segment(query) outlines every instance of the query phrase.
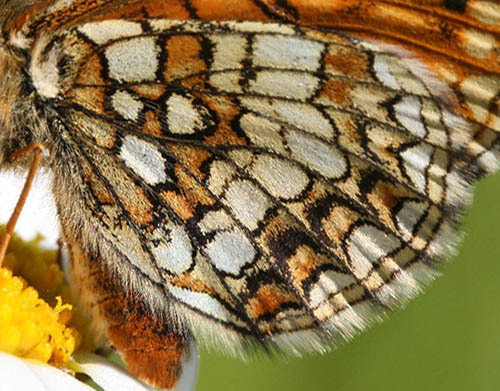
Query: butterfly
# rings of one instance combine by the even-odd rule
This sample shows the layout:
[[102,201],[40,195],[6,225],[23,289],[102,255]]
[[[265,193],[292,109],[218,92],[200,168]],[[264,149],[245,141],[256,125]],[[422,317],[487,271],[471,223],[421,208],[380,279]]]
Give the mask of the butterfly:
[[500,5],[491,1],[458,0],[338,1],[274,0],[95,0],[1,1],[0,65],[4,76],[0,82],[0,166],[25,167],[26,159],[8,159],[14,152],[38,142],[49,151],[44,163],[54,174],[52,189],[71,263],[70,278],[81,305],[90,316],[98,339],[118,350],[131,373],[155,387],[174,388],[186,366],[193,362],[198,341],[242,356],[259,347],[270,352],[324,351],[342,339],[349,339],[392,309],[412,298],[434,277],[438,263],[452,255],[457,241],[457,222],[461,211],[470,201],[472,183],[498,169],[500,73]]

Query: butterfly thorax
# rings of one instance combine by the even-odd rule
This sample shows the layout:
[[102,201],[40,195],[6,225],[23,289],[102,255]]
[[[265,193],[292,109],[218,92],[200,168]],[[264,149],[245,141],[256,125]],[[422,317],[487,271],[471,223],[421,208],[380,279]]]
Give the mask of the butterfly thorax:
[[[28,166],[30,159],[29,155],[12,163],[7,162],[10,155],[32,143],[38,142],[42,144],[50,151],[55,138],[50,136],[49,128],[57,128],[57,123],[51,123],[53,103],[59,93],[59,76],[58,63],[62,54],[61,48],[52,46],[50,51],[47,47],[52,35],[47,34],[34,41],[25,37],[21,30],[14,33],[6,33],[5,20],[6,16],[3,12],[0,16],[0,23],[2,27],[2,38],[0,38],[0,71],[3,76],[0,82],[0,106],[2,115],[0,117],[0,165]],[[8,17],[15,17],[16,12],[11,12]]]
[[10,154],[23,147],[33,139],[31,130],[35,121],[32,106],[33,94],[29,92],[23,70],[25,63],[23,58],[17,56],[2,43],[0,46],[0,72],[3,76],[0,80],[0,105],[2,114],[0,117],[0,165],[4,164]]

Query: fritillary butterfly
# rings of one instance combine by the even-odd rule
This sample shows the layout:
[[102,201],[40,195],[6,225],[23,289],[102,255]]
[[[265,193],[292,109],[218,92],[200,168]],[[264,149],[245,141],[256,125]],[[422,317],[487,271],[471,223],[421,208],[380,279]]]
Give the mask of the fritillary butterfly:
[[385,312],[414,297],[435,273],[435,265],[450,255],[455,247],[457,216],[470,199],[471,184],[498,168],[500,77],[500,4],[484,0],[319,0],[55,0],[51,1],[3,0],[1,4],[0,81],[0,166],[23,166],[23,160],[10,161],[7,156],[35,142],[43,144],[51,156],[44,162],[54,173],[53,191],[71,260],[71,279],[83,307],[90,314],[101,341],[117,348],[131,372],[156,387],[175,387],[184,366],[195,356],[194,341],[206,342],[238,355],[259,346],[272,351],[326,350],[331,342],[350,338]]

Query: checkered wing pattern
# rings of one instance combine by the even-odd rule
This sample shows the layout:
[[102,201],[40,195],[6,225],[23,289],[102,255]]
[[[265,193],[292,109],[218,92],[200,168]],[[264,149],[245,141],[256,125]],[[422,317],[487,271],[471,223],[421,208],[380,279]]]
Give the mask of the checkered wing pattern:
[[[179,356],[191,335],[237,354],[258,345],[271,350],[322,350],[342,338],[348,339],[389,310],[413,297],[435,274],[435,264],[453,254],[458,216],[470,197],[470,185],[482,175],[495,171],[498,161],[498,102],[500,79],[491,59],[498,57],[499,23],[486,1],[466,12],[453,4],[443,7],[416,2],[406,10],[382,1],[377,3],[378,14],[358,6],[357,13],[374,26],[395,9],[402,16],[415,15],[427,18],[420,39],[405,31],[412,18],[397,31],[394,20],[383,29],[358,27],[345,7],[326,6],[323,13],[332,19],[318,18],[304,0],[294,4],[248,1],[240,5],[249,12],[246,22],[219,19],[241,19],[227,11],[228,15],[201,15],[201,6],[182,7],[159,10],[145,0],[116,11],[116,2],[58,2],[23,26],[14,42],[20,47],[31,47],[29,69],[38,115],[45,119],[44,138],[52,150],[56,200],[73,261],[73,278],[88,311],[101,322],[102,333],[133,363],[145,357],[132,355],[126,342],[133,324],[156,330],[151,336],[168,335],[175,352],[164,359],[178,362],[168,377],[174,383],[181,364]],[[439,9],[440,33],[429,21]],[[424,39],[445,36],[450,52],[441,42]],[[264,15],[250,12],[255,3]],[[343,11],[343,23],[333,16]],[[478,29],[466,29],[472,19]],[[333,29],[352,30],[348,36]],[[450,58],[453,48],[461,60]],[[164,386],[155,376],[146,378]]]
[[[232,22],[110,21],[88,23],[58,35],[39,50],[62,65],[57,95],[64,99],[54,107],[62,121],[57,132],[65,172],[70,172],[86,209],[93,211],[90,220],[103,237],[115,246],[122,259],[121,268],[132,268],[162,288],[162,294],[176,302],[180,320],[187,320],[193,330],[202,332],[220,326],[215,336],[228,333],[277,343],[300,331],[310,334],[300,340],[313,346],[318,336],[333,334],[351,335],[377,314],[377,308],[391,307],[418,292],[420,283],[432,277],[431,260],[448,255],[457,210],[467,198],[467,184],[481,164],[473,155],[486,147],[472,139],[471,125],[455,114],[456,100],[450,89],[406,51],[305,28]],[[341,60],[352,62],[356,67],[345,66]],[[211,321],[208,329],[200,316]]]

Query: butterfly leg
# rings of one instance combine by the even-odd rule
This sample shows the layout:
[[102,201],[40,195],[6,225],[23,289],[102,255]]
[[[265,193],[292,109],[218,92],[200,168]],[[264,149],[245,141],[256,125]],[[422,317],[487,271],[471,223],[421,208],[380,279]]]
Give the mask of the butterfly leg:
[[4,258],[17,221],[27,198],[36,174],[40,166],[43,152],[45,148],[41,143],[34,143],[14,153],[9,160],[13,160],[20,156],[33,151],[34,155],[24,186],[15,208],[7,224],[5,234],[0,240],[0,266],[2,263]]

